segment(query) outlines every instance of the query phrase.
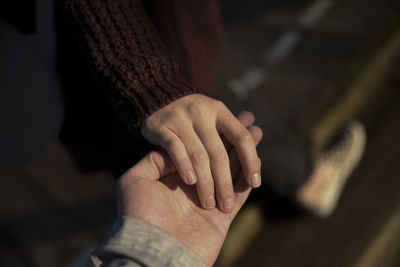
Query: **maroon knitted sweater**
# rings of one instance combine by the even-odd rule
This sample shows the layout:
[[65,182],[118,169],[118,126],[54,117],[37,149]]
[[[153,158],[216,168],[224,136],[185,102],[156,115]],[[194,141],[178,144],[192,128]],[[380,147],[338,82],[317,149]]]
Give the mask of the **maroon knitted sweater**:
[[102,87],[117,112],[130,130],[135,131],[140,124],[150,115],[165,105],[185,95],[210,91],[215,73],[215,63],[221,43],[221,32],[215,0],[200,1],[196,0],[158,0],[156,6],[157,21],[153,23],[144,9],[141,0],[61,0],[62,9],[67,21],[78,40],[91,66],[97,84]]

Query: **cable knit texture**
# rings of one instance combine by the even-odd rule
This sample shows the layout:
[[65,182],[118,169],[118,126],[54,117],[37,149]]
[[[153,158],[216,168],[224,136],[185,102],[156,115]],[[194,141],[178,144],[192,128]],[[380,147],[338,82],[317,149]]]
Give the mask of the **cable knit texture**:
[[102,87],[118,113],[130,130],[135,131],[146,118],[165,105],[183,96],[195,93],[202,93],[199,89],[189,86],[186,77],[183,73],[178,60],[166,49],[146,13],[140,0],[65,0],[61,2],[62,11],[90,62],[95,79],[98,85]]

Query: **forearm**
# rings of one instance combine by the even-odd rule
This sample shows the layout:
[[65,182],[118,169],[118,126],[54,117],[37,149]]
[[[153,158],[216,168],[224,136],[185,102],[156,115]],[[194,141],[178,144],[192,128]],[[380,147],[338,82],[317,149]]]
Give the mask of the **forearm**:
[[98,248],[94,252],[92,256],[92,264],[97,267],[102,266],[123,266],[118,264],[124,263],[124,266],[176,266],[206,266],[200,257],[188,247],[171,235],[160,228],[135,217],[124,216],[120,219],[116,232]]
[[183,96],[199,92],[199,90],[188,85],[176,58],[165,49],[156,31],[146,13],[140,0],[120,0],[110,1],[88,0],[60,0],[60,6],[68,24],[77,38],[89,62],[96,81],[104,90],[119,114],[129,128],[134,130],[150,115],[165,105]]

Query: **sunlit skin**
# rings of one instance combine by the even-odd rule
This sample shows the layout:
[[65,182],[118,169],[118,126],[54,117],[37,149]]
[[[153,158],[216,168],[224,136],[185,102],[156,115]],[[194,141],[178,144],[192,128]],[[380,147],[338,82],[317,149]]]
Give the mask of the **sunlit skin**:
[[220,209],[225,212],[232,212],[234,193],[231,174],[229,170],[229,158],[221,137],[222,136],[234,147],[237,152],[246,182],[252,187],[258,187],[261,183],[260,170],[261,166],[254,141],[250,133],[222,102],[216,100],[200,94],[193,94],[179,99],[162,108],[150,116],[141,127],[141,133],[145,139],[154,144],[161,146],[168,153],[178,172],[186,184],[196,184],[201,207],[211,210],[217,204]]
[[[230,225],[233,219],[247,198],[251,190],[241,170],[241,164],[235,148],[229,149],[228,146],[230,166],[230,172],[233,178],[233,184],[232,209],[228,212],[223,212],[218,208],[205,209],[201,207],[195,186],[186,184],[178,174],[170,157],[165,152],[151,152],[137,164],[125,173],[121,178],[118,186],[120,209],[123,215],[135,216],[158,226],[173,235],[197,253],[209,267],[215,262],[223,243]],[[257,126],[249,126],[254,122],[254,117],[246,111],[238,117],[246,128],[247,126],[256,145],[262,137],[262,132]]]

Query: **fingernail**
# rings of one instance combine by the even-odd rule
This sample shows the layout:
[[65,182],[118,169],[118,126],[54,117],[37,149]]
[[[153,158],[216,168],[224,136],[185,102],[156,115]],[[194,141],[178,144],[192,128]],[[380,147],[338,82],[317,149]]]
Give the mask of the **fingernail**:
[[233,206],[233,203],[232,199],[226,199],[228,200],[224,200],[223,203],[223,208],[225,212],[227,212],[231,210]]
[[187,176],[187,180],[189,184],[194,184],[196,181],[195,175],[194,175],[193,171],[188,171]]
[[250,181],[251,179],[252,186],[257,187],[261,185],[261,181],[259,173],[256,173],[252,175]]
[[215,201],[214,197],[210,196],[206,201],[206,207],[209,208],[213,208],[215,205]]

